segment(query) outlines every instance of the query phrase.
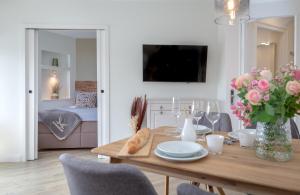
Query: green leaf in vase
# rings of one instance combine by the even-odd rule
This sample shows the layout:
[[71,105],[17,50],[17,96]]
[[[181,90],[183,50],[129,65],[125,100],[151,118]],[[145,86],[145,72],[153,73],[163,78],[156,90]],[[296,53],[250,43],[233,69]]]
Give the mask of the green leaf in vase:
[[265,104],[265,111],[268,115],[273,116],[275,115],[275,109],[269,104]]

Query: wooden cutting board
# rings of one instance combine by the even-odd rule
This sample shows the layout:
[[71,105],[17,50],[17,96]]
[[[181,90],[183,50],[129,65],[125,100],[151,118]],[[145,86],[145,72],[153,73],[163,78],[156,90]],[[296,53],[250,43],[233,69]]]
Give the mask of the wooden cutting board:
[[152,133],[151,132],[150,137],[148,141],[145,146],[135,153],[133,154],[129,154],[127,151],[127,143],[125,144],[118,154],[119,157],[145,157],[149,156],[151,151],[153,139],[154,138],[154,134]]

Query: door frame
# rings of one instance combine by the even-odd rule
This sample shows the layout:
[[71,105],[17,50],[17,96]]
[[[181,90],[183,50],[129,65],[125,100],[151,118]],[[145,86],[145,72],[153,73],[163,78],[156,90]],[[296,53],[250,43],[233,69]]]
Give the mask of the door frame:
[[[247,23],[242,23],[240,26],[240,57],[240,65],[239,70],[240,68],[240,74],[246,73],[245,72],[245,71],[247,63],[245,57],[247,55],[246,46],[246,27]],[[294,63],[296,66],[298,61],[297,58],[298,58],[297,53],[298,49],[300,50],[300,46],[299,49],[297,46],[298,38],[299,38],[297,34],[298,30],[298,17],[296,14],[284,15],[279,15],[270,16],[254,18],[248,22],[253,22],[257,20],[268,18],[277,17],[294,17]],[[299,129],[300,126],[300,122],[296,122],[296,123]],[[300,117],[298,116],[296,116],[296,119]],[[241,121],[240,123],[240,128],[241,126]]]
[[22,135],[24,138],[24,160],[35,160],[38,156],[38,145],[37,141],[38,135],[38,94],[38,87],[37,83],[38,73],[38,61],[37,44],[38,30],[95,30],[97,35],[97,93],[98,109],[97,119],[98,121],[97,134],[98,146],[106,144],[110,142],[110,76],[109,43],[109,27],[105,25],[50,25],[28,24],[23,26],[24,40],[25,79],[25,89],[24,94],[25,98],[25,117],[24,134]]
[[[240,43],[241,47],[240,52],[240,74],[245,73],[246,66],[246,62],[245,58],[246,54],[246,25],[249,23],[243,23],[241,24],[240,37]],[[297,64],[297,49],[300,49],[300,48],[297,48],[297,43],[298,39],[297,32],[298,24],[297,26],[298,19],[297,15],[296,15],[290,14],[292,15],[278,15],[262,17],[254,18],[248,22],[254,22],[257,20],[269,18],[282,17],[294,17],[294,64],[298,65]]]

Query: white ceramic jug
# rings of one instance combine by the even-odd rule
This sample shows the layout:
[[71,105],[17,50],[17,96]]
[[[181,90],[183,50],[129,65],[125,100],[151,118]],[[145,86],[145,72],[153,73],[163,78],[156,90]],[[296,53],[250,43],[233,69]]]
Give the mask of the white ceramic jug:
[[191,118],[186,118],[185,121],[184,126],[181,133],[181,140],[186,141],[190,141],[195,142],[197,138],[196,132],[194,128],[193,121],[193,119]]

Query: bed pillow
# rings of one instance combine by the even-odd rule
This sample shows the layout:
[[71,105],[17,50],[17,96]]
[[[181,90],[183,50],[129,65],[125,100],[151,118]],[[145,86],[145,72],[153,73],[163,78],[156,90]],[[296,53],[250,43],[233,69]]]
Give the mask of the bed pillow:
[[93,108],[97,107],[97,93],[95,92],[77,92],[76,98],[75,105],[79,107],[84,107]]

